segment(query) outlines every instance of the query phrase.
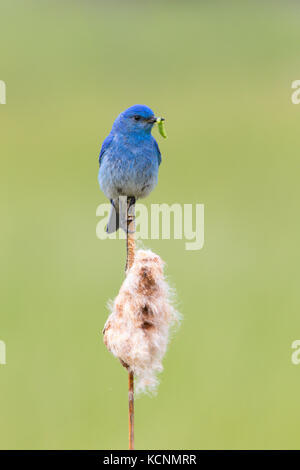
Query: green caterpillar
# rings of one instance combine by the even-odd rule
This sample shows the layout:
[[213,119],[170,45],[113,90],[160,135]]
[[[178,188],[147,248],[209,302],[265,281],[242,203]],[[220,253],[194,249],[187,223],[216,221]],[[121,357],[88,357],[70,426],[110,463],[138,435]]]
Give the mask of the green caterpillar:
[[158,128],[159,132],[163,138],[167,138],[167,136],[164,125],[164,118],[158,117],[157,120]]

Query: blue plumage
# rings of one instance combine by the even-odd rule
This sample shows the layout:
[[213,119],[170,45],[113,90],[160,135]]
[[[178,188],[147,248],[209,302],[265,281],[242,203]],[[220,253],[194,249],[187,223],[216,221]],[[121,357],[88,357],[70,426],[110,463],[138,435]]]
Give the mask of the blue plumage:
[[158,173],[158,169],[161,162],[161,155],[157,142],[151,134],[152,127],[157,120],[153,112],[149,107],[142,105],[136,105],[129,108],[119,115],[115,121],[110,133],[103,142],[99,157],[99,170],[98,179],[100,187],[104,193],[112,203],[112,208],[107,228],[108,233],[113,232],[119,228],[119,224],[126,232],[126,228],[119,218],[119,205],[118,200],[119,196],[125,196],[137,199],[145,197],[153,190],[157,183]]

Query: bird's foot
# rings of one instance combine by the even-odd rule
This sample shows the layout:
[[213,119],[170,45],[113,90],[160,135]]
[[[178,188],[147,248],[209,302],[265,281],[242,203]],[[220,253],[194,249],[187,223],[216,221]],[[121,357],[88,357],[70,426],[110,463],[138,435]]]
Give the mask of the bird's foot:
[[129,196],[127,199],[128,210],[135,204],[136,200],[137,199],[133,196]]

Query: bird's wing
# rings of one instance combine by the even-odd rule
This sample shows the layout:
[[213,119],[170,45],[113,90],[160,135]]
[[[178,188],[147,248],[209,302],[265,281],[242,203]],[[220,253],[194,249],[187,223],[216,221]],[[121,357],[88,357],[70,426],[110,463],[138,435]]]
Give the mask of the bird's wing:
[[157,153],[158,165],[160,165],[161,161],[161,153],[158,145],[154,137],[153,136],[154,145]]
[[113,140],[114,136],[111,134],[109,134],[105,139],[103,142],[100,153],[99,158],[99,165],[100,167],[101,163],[102,158],[107,150],[111,144]]

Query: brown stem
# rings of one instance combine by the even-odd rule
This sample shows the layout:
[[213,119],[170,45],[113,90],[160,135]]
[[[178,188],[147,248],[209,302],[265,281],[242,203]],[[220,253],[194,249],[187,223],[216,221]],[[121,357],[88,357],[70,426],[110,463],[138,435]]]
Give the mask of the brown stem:
[[129,410],[129,450],[134,450],[134,376],[133,372],[129,372],[128,375],[128,390]]
[[126,272],[129,270],[133,263],[135,255],[135,203],[130,204],[128,201],[127,206],[127,235],[126,239],[127,245],[127,251],[126,268]]
[[[127,250],[126,269],[126,273],[130,269],[134,261],[135,253],[135,205],[132,201],[128,201],[127,206],[127,235],[126,240]],[[128,390],[129,412],[129,450],[134,450],[134,376],[133,372],[129,371],[128,374]]]

